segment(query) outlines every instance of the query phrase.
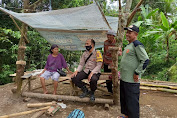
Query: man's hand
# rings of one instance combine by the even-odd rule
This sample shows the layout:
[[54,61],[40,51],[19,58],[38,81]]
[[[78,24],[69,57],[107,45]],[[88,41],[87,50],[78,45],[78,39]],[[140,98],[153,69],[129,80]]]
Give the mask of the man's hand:
[[88,77],[88,81],[90,82],[91,78],[93,75],[93,73],[91,72]]
[[134,77],[134,82],[138,82],[139,80],[139,75],[134,74],[133,79]]
[[69,70],[68,72],[69,74],[73,74],[73,72]]
[[75,71],[71,76],[71,78],[76,77],[76,76],[78,72],[79,71]]

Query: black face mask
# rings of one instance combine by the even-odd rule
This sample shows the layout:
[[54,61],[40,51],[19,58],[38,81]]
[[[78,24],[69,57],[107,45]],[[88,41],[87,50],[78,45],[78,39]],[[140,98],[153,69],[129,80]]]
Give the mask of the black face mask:
[[90,46],[85,46],[87,51],[90,51],[92,48],[91,44]]

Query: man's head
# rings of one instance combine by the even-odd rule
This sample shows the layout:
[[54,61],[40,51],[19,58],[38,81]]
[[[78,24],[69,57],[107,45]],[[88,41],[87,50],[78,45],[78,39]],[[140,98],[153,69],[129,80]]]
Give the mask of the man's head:
[[123,29],[128,31],[126,33],[126,38],[128,42],[129,40],[129,44],[130,43],[137,39],[138,34],[139,30],[139,28],[137,26],[133,25],[130,26]]
[[90,51],[91,50],[95,47],[95,41],[92,39],[88,39],[85,44],[86,50]]
[[113,41],[115,36],[116,36],[116,34],[113,30],[109,30],[107,33],[107,35],[108,41],[112,42]]

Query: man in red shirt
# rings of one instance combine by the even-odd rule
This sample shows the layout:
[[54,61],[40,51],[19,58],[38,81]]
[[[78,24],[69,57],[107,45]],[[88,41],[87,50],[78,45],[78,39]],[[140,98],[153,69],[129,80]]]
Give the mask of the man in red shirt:
[[[111,72],[110,66],[111,68],[112,65],[112,55],[110,50],[108,50],[108,47],[113,46],[114,47],[116,43],[116,42],[115,38],[116,34],[114,31],[110,30],[107,32],[107,38],[108,38],[104,43],[104,49],[103,60],[104,68],[104,72]],[[112,80],[110,79],[111,80],[106,80],[106,83],[108,91],[109,92],[113,93],[112,88]]]

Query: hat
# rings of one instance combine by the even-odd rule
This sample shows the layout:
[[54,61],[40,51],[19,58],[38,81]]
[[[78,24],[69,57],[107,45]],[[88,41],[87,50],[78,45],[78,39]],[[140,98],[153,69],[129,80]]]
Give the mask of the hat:
[[116,34],[113,30],[110,30],[106,33],[110,35],[116,36]]
[[123,29],[125,30],[134,31],[138,33],[139,31],[139,27],[135,26],[136,25],[132,25]]

